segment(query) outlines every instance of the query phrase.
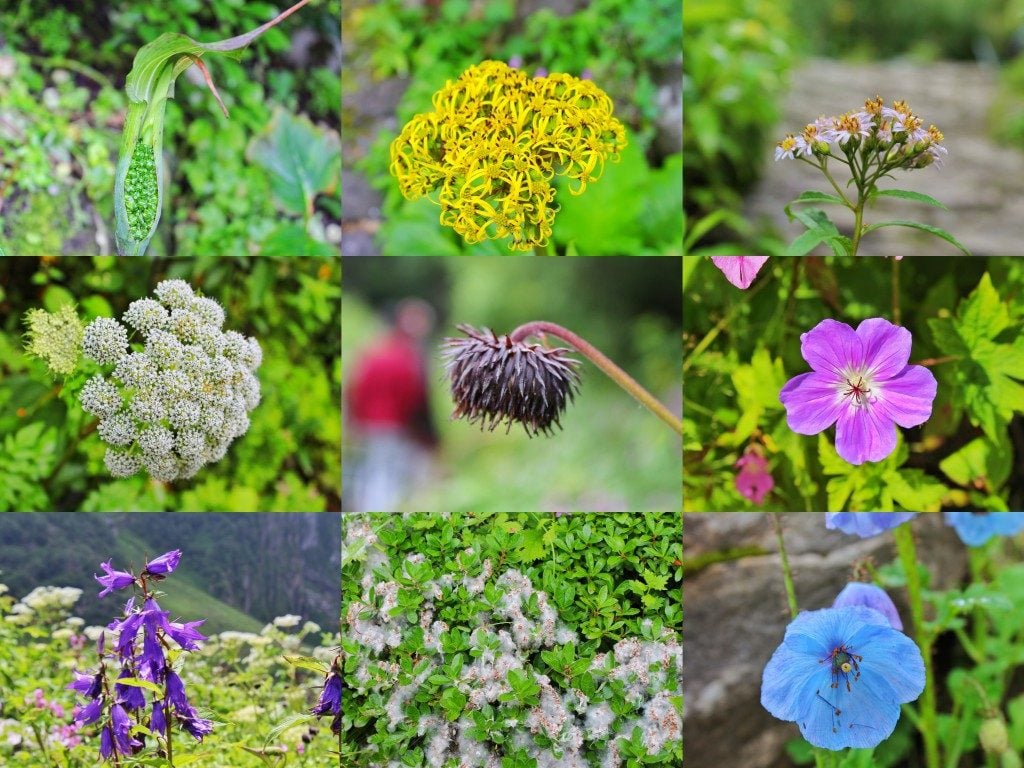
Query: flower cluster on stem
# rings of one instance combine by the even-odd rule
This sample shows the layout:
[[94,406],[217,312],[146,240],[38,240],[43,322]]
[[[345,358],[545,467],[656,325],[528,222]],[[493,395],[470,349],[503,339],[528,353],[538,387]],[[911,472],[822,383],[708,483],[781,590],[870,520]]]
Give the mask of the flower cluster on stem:
[[75,707],[74,722],[79,729],[95,724],[99,730],[101,759],[118,764],[145,749],[147,733],[158,741],[161,755],[173,766],[172,734],[175,726],[200,741],[213,730],[213,722],[202,717],[188,699],[184,683],[173,660],[185,652],[198,650],[205,638],[197,629],[205,620],[182,623],[169,621],[170,614],[160,608],[154,586],[177,568],[182,554],[180,550],[172,550],[149,562],[139,574],[114,569],[109,560],[101,565],[105,575],[94,577],[104,587],[99,597],[132,587],[136,591],[125,604],[122,617],[111,622],[106,629],[112,634],[112,649],[107,650],[107,632],[102,633],[97,641],[98,665],[96,672],[75,673],[75,680],[67,686],[86,699],[88,703]]

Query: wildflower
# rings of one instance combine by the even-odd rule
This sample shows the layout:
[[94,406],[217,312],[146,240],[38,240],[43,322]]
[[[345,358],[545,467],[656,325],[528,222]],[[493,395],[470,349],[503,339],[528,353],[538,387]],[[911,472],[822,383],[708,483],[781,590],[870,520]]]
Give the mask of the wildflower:
[[112,318],[96,318],[85,331],[85,352],[99,363],[115,365],[111,377],[94,376],[79,393],[84,411],[100,417],[99,436],[109,447],[104,462],[113,477],[129,477],[143,468],[155,479],[167,482],[193,476],[204,466],[223,457],[232,441],[249,430],[248,413],[260,402],[260,384],[254,373],[263,359],[258,342],[233,331],[221,332],[225,311],[214,299],[196,296],[190,286],[180,279],[159,282],[153,292],[158,299],[144,298],[132,302],[122,318],[139,333],[142,351],[129,348],[126,328]]
[[72,305],[64,305],[54,314],[38,308],[28,310],[24,319],[27,328],[27,351],[44,360],[52,372],[67,376],[71,375],[77,367],[83,338],[83,327]]
[[865,538],[877,535],[882,532],[901,524],[915,517],[917,513],[911,512],[889,512],[867,513],[833,512],[826,514],[826,528],[833,530],[837,529],[849,534]]
[[883,460],[896,449],[896,426],[909,427],[920,425],[930,417],[937,384],[931,372],[923,366],[908,365],[912,338],[909,331],[882,318],[871,318],[861,322],[855,331],[848,325],[827,318],[801,337],[801,354],[814,371],[793,377],[782,389],[779,398],[786,409],[788,426],[798,434],[813,435],[836,423],[836,449],[840,457],[852,464]]
[[769,258],[766,256],[719,256],[711,257],[712,261],[725,275],[729,282],[741,289],[747,289],[751,284],[760,270]]
[[538,70],[535,78],[504,62],[486,61],[468,69],[433,96],[434,111],[414,116],[391,145],[390,172],[397,178],[402,194],[409,200],[437,192],[431,199],[441,207],[440,223],[451,227],[469,243],[509,237],[512,250],[526,250],[547,244],[557,209],[553,176],[562,175],[571,180],[570,193],[577,196],[602,175],[605,160],[617,161],[626,143],[624,126],[612,116],[613,104],[607,94],[589,80]]
[[101,564],[101,568],[106,572],[105,576],[94,576],[95,581],[96,580],[106,588],[97,595],[101,598],[114,591],[130,586],[135,583],[135,578],[133,574],[121,571],[114,570],[111,566],[111,559],[106,562]]
[[507,421],[509,430],[514,422],[522,424],[527,434],[552,433],[551,424],[560,426],[559,418],[578,389],[579,376],[574,368],[579,362],[566,356],[567,348],[545,348],[540,345],[512,341],[508,335],[499,337],[489,329],[478,330],[468,325],[457,326],[469,338],[445,338],[446,371],[456,405],[453,418],[466,417],[470,424],[479,421],[482,430],[486,425],[490,431],[503,421]]
[[341,683],[340,654],[326,675],[324,685],[317,703],[312,710],[312,714],[318,717],[333,715],[331,727],[332,732],[336,733],[340,732]]
[[166,575],[172,573],[177,567],[183,554],[179,548],[168,552],[151,561],[146,562],[145,574],[155,575]]
[[946,524],[952,525],[963,542],[969,546],[975,547],[980,546],[995,536],[1009,536],[1014,535],[1024,530],[1024,512],[997,512],[993,513],[977,512],[944,512]]
[[759,505],[763,503],[765,497],[774,486],[774,481],[767,467],[767,460],[759,453],[753,450],[747,450],[741,458],[737,460],[736,465],[741,468],[735,479],[736,488],[742,495],[754,503]]
[[834,750],[850,747],[872,748],[890,736],[899,718],[901,704],[915,700],[923,691],[925,681],[923,660],[917,646],[905,635],[891,627],[888,620],[878,611],[860,606],[848,606],[800,613],[787,628],[783,642],[774,652],[763,673],[761,696],[762,705],[777,718],[797,723],[805,739],[814,746]]
[[894,629],[902,631],[903,625],[897,610],[892,600],[884,590],[876,585],[858,582],[851,582],[846,585],[833,602],[833,608],[837,608],[858,605],[873,609],[885,616],[889,623]]
[[778,143],[775,152],[775,161],[782,159],[793,159],[800,147],[797,137],[790,134]]

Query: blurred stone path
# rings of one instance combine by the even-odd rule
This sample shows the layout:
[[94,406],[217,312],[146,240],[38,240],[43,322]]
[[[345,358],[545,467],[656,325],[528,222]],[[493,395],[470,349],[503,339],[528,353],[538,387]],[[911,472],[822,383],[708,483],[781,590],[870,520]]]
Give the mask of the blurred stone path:
[[[814,58],[793,73],[791,90],[785,101],[782,120],[773,133],[773,143],[788,133],[796,133],[821,114],[832,115],[860,107],[865,99],[881,95],[889,105],[895,99],[906,100],[927,126],[933,123],[944,133],[948,155],[942,169],[930,168],[896,174],[895,179],[884,179],[881,187],[909,189],[931,195],[949,207],[950,211],[908,201],[884,199],[864,215],[868,223],[897,219],[911,219],[947,229],[975,255],[1024,255],[1024,152],[998,146],[988,135],[988,112],[997,88],[997,73],[978,64],[945,62],[923,64],[901,61],[854,64]],[[747,199],[746,212],[751,219],[769,218],[787,243],[803,231],[801,225],[788,223],[782,207],[806,189],[829,191],[825,178],[806,163],[790,161],[773,162],[773,145],[765,148],[766,170],[761,183]],[[863,240],[862,255],[956,255],[960,252],[950,244],[924,232],[894,226],[871,233]],[[846,235],[852,232],[852,214],[836,206],[826,206],[831,217]]]

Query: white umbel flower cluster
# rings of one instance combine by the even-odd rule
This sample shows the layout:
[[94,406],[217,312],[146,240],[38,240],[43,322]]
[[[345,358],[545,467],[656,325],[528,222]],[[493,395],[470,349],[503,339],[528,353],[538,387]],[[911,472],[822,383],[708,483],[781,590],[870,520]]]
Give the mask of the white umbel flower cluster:
[[154,292],[156,299],[145,298],[132,302],[122,317],[140,348],[131,348],[128,328],[113,318],[96,318],[84,330],[83,347],[86,355],[98,363],[114,367],[109,376],[95,375],[83,388],[79,397],[85,411],[101,419],[97,433],[108,446],[104,464],[114,477],[129,477],[144,468],[153,478],[165,482],[194,476],[203,466],[221,459],[234,439],[246,433],[250,424],[248,415],[260,401],[260,385],[255,373],[262,361],[262,351],[256,339],[223,329],[225,311],[214,299],[197,296],[185,280],[160,281]]

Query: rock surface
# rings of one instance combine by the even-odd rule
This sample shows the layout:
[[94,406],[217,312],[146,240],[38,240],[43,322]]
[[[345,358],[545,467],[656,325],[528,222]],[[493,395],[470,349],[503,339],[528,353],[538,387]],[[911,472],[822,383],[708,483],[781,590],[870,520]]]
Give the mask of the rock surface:
[[[784,743],[799,736],[797,726],[774,719],[759,703],[762,670],[783,637],[789,617],[775,535],[769,516],[761,513],[686,514],[684,521],[684,560],[729,558],[712,564],[685,578],[684,591],[685,622],[684,725],[686,768],[781,768],[792,765],[784,755]],[[852,563],[871,557],[879,567],[897,558],[890,534],[864,539],[825,529],[822,513],[790,513],[783,516],[783,530],[800,607],[809,610],[828,607],[849,579]],[[966,569],[966,550],[951,527],[946,526],[938,514],[918,516],[913,522],[919,554],[929,567],[940,589],[958,584]],[[902,590],[891,593],[909,630],[910,619]]]
[[[880,187],[907,189],[931,195],[949,207],[949,211],[909,201],[887,199],[864,216],[868,223],[907,218],[947,229],[975,255],[1021,255],[1024,248],[1024,152],[999,146],[989,137],[988,111],[996,91],[997,73],[979,64],[946,62],[923,64],[901,61],[855,64],[814,58],[792,74],[792,88],[784,104],[783,117],[773,133],[775,142],[788,133],[796,133],[821,114],[832,115],[860,107],[865,99],[881,95],[888,105],[894,99],[906,100],[927,126],[934,123],[943,133],[949,154],[943,167],[896,173],[895,180],[885,179]],[[768,218],[787,243],[804,231],[801,225],[788,222],[782,207],[805,190],[831,191],[822,175],[803,161],[773,161],[773,144],[764,149],[766,168],[761,182],[747,200],[746,213],[750,219]],[[959,255],[955,247],[929,234],[900,226],[869,233],[862,242],[861,255]],[[838,206],[827,206],[831,218],[847,236],[852,232],[853,215]],[[836,179],[844,184],[849,175]]]

